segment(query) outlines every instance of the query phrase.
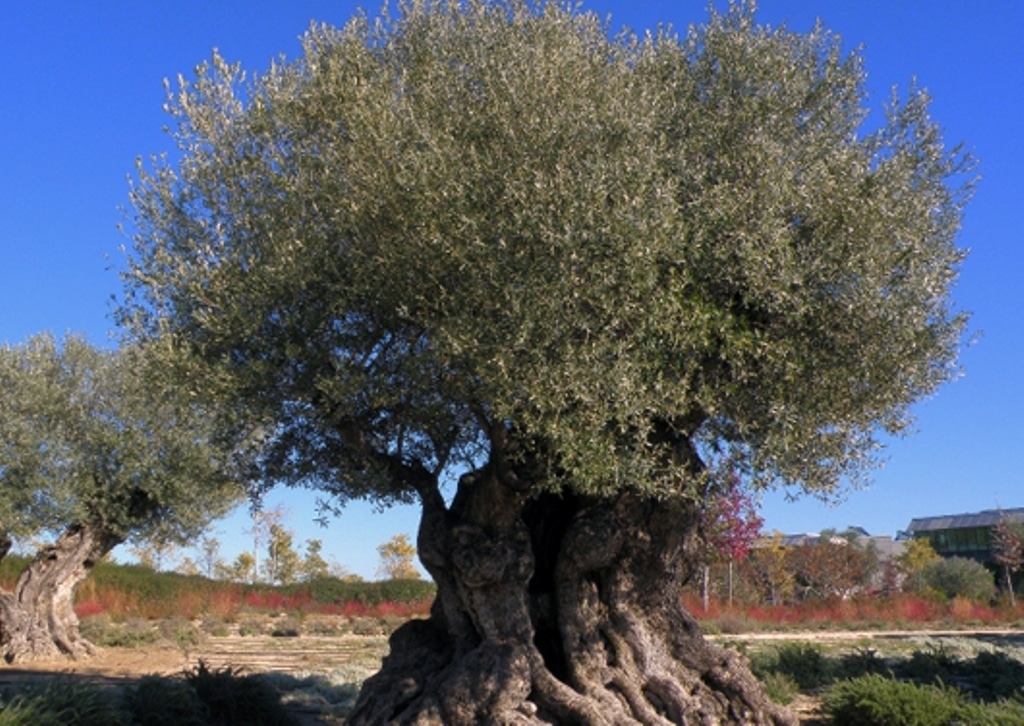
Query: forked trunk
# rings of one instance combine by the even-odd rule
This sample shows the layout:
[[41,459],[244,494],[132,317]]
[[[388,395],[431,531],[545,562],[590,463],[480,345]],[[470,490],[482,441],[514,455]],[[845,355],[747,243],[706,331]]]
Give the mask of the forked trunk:
[[709,644],[681,603],[681,588],[695,559],[698,514],[694,506],[623,495],[610,503],[546,496],[529,501],[486,471],[464,477],[450,510],[434,489],[424,495],[424,514],[419,536],[420,558],[439,586],[430,619],[410,622],[392,635],[390,651],[381,671],[366,682],[348,723],[360,726],[383,724],[795,724],[788,712],[770,702],[741,655]]
[[118,543],[87,526],[74,526],[65,531],[56,542],[43,548],[19,577],[12,592],[0,594],[0,651],[8,663],[65,658],[75,659],[92,654],[96,648],[81,637],[73,607],[75,589],[96,562]]

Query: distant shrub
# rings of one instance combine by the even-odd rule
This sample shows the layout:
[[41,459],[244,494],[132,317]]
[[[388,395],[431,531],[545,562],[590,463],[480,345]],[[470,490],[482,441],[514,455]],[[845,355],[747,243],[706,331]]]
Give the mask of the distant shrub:
[[160,623],[159,628],[161,635],[167,640],[184,650],[193,649],[203,641],[203,632],[190,621],[183,618],[171,618]]
[[959,596],[978,602],[988,602],[995,597],[995,586],[994,575],[980,563],[971,559],[959,557],[951,557],[934,562],[926,566],[921,573],[922,580],[927,587],[948,600]]
[[436,588],[433,582],[422,580],[388,580],[373,582],[351,582],[332,577],[314,579],[310,582],[282,589],[286,591],[305,591],[317,603],[355,602],[369,606],[377,606],[387,602],[408,603],[434,599]]
[[97,646],[130,648],[151,645],[159,641],[162,635],[150,622],[139,619],[133,619],[123,623],[113,623],[108,615],[100,615],[82,620],[80,624],[80,631],[83,637]]
[[274,623],[269,634],[273,637],[298,637],[302,634],[303,628],[303,622],[297,618],[289,617]]
[[226,622],[218,616],[204,618],[200,625],[200,629],[204,634],[215,637],[226,637],[230,635],[230,629]]
[[264,635],[266,632],[266,627],[264,623],[258,620],[250,619],[239,623],[238,628],[238,635],[247,637]]

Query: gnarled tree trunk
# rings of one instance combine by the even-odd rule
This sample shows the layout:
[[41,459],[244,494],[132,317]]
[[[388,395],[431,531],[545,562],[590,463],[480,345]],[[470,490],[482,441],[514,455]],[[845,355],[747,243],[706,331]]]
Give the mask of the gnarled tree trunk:
[[681,604],[681,586],[691,574],[699,518],[696,506],[623,494],[611,501],[588,501],[575,496],[527,498],[488,469],[463,477],[450,510],[435,489],[424,489],[424,513],[418,541],[422,561],[439,586],[430,619],[410,622],[391,636],[391,652],[379,673],[366,682],[348,723],[359,726],[382,724],[795,724],[787,711],[771,703],[740,655],[708,643]]
[[80,636],[77,617],[73,609],[74,593],[78,584],[85,579],[93,565],[119,542],[82,524],[67,529],[53,544],[43,547],[18,579],[13,592],[0,594],[0,652],[8,663],[61,658],[75,659],[93,654],[96,648]]

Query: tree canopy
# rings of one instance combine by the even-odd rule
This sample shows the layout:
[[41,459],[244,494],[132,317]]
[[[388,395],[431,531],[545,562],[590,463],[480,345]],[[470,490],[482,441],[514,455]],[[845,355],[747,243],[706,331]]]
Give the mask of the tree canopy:
[[820,28],[807,35],[758,25],[743,3],[685,34],[616,35],[594,15],[561,5],[512,2],[406,3],[395,16],[355,18],[341,30],[314,24],[303,39],[303,55],[250,77],[217,55],[169,93],[178,155],[140,165],[132,193],[134,242],[120,315],[139,338],[159,338],[191,361],[183,366],[213,396],[244,402],[272,433],[263,463],[268,481],[318,485],[340,497],[408,497],[422,482],[483,460],[520,474],[526,488],[608,495],[627,486],[654,495],[696,493],[704,460],[727,457],[759,486],[787,484],[824,495],[865,472],[878,450],[877,433],[905,431],[909,406],[952,376],[964,321],[948,297],[963,255],[954,241],[969,188],[966,157],[944,145],[921,89],[893,98],[876,130],[866,131],[864,72],[859,53],[843,55],[838,38]]
[[[378,19],[358,16],[341,30],[314,24],[304,38],[302,55],[251,78],[216,54],[168,94],[175,154],[140,164],[132,194],[132,241],[120,318],[136,337],[174,366],[180,386],[232,413],[229,424],[262,445],[258,474],[263,482],[315,486],[343,500],[365,496],[385,503],[418,495],[423,508],[416,550],[438,587],[430,618],[399,628],[382,671],[364,683],[350,723],[792,723],[735,654],[705,642],[681,602],[681,586],[699,557],[700,509],[718,487],[713,472],[732,471],[756,488],[782,484],[826,496],[863,475],[875,460],[880,434],[905,431],[911,405],[953,375],[965,318],[952,307],[950,293],[963,255],[954,242],[970,187],[968,158],[945,147],[922,90],[894,94],[883,121],[866,125],[863,62],[821,27],[806,35],[756,24],[752,3],[737,3],[684,34],[614,35],[596,16],[560,2],[412,0]],[[462,474],[449,501],[439,488]]]
[[2,511],[0,532],[15,537],[62,531],[75,526],[89,527],[111,547],[126,540],[186,541],[245,495],[233,462],[213,440],[210,417],[203,416],[201,408],[176,398],[173,389],[159,385],[139,350],[129,347],[119,351],[100,351],[78,336],[68,336],[59,344],[51,335],[40,334],[20,345],[0,347],[0,479]]

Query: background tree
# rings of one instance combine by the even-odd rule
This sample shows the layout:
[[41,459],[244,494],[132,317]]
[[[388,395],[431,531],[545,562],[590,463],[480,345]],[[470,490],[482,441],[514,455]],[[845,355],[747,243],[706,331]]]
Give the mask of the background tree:
[[925,587],[945,598],[963,597],[973,601],[985,603],[991,601],[995,594],[995,584],[993,574],[981,563],[972,559],[960,557],[941,558],[927,565],[921,575]]
[[240,458],[214,441],[210,419],[196,402],[177,397],[174,387],[161,385],[160,372],[142,350],[132,347],[114,351],[97,350],[79,337],[67,337],[60,346],[50,335],[39,335],[18,346],[0,346],[0,533],[55,533],[55,540],[41,548],[9,592],[0,594],[0,651],[8,662],[62,655],[76,657],[91,652],[91,645],[80,636],[72,606],[75,589],[98,560],[121,542],[169,544],[186,542],[242,497]]
[[1024,562],[1024,523],[1018,522],[1001,515],[999,521],[991,532],[993,557],[998,566],[1002,568],[1006,587],[1012,607],[1015,607],[1015,595],[1013,583],[1013,574],[1019,570]]
[[179,543],[162,539],[154,539],[147,541],[142,541],[129,547],[130,553],[137,559],[139,564],[155,571],[161,571],[174,569],[178,557]]
[[935,551],[929,540],[925,538],[914,538],[906,541],[903,552],[894,558],[902,581],[902,587],[907,590],[915,590],[924,587],[922,575],[928,566],[941,560],[940,556]]
[[197,576],[202,574],[198,563],[189,556],[185,556],[177,566],[176,565],[175,571],[182,575],[191,576]]
[[219,569],[223,562],[221,556],[221,543],[217,537],[210,535],[205,535],[199,540],[199,545],[197,559],[197,565],[201,573],[209,579],[215,578]]
[[297,581],[300,569],[300,558],[293,545],[293,532],[279,523],[275,522],[269,525],[267,536],[267,557],[264,564],[265,578],[270,584],[287,585]]
[[301,579],[305,581],[315,580],[328,577],[331,573],[329,563],[321,556],[323,545],[321,539],[311,539],[306,541],[305,546],[305,551],[300,566]]
[[797,588],[803,599],[847,598],[868,588],[878,567],[877,553],[872,548],[860,546],[854,533],[842,536],[834,531],[827,530],[822,532],[817,540],[791,548],[788,554],[788,564],[794,576]]
[[707,543],[708,551],[704,569],[703,599],[705,612],[708,608],[708,576],[710,563],[716,560],[725,560],[728,567],[727,589],[728,593],[728,605],[733,605],[733,577],[734,563],[744,560],[749,554],[760,533],[763,520],[758,513],[753,497],[743,486],[738,476],[729,468],[718,479],[717,484],[708,490],[703,517],[703,538]]
[[750,4],[738,4],[685,35],[614,36],[600,19],[560,3],[409,2],[378,22],[359,16],[341,30],[316,25],[304,36],[302,56],[251,79],[216,55],[168,99],[178,151],[140,168],[132,196],[134,238],[120,318],[140,340],[160,340],[188,385],[267,431],[260,481],[319,487],[339,500],[365,496],[382,504],[417,498],[424,509],[416,547],[439,590],[432,617],[398,630],[383,671],[366,682],[350,721],[563,722],[689,721],[758,723],[786,719],[736,655],[704,642],[678,595],[700,563],[700,512],[710,461],[726,457],[757,487],[785,485],[824,496],[871,470],[879,433],[906,432],[910,406],[952,376],[964,321],[948,300],[962,254],[954,242],[969,186],[960,184],[963,158],[946,148],[921,91],[893,99],[884,119],[863,130],[863,65],[822,28],[805,35],[756,25]]
[[762,537],[755,545],[745,563],[745,570],[749,579],[760,592],[762,600],[774,605],[784,602],[792,595],[795,585],[795,579],[789,559],[789,549],[783,543],[783,535],[776,530],[770,537]]
[[416,549],[405,534],[399,534],[377,547],[381,562],[377,573],[393,580],[404,579],[419,579],[420,575],[414,563],[416,556]]
[[224,579],[241,583],[251,583],[256,581],[256,561],[252,554],[248,552],[242,552],[229,564],[220,564],[216,569],[218,579]]

